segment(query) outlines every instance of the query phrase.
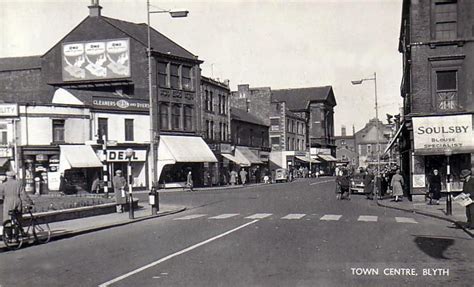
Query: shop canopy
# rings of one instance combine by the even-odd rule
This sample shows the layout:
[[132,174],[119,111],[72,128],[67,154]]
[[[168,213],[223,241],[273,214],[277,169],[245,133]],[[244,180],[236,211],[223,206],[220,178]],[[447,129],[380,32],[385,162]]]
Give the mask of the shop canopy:
[[384,153],[384,155],[388,153],[388,151],[392,149],[396,141],[400,135],[403,128],[405,124],[404,122],[399,128],[385,149],[383,155]]
[[9,158],[7,157],[0,157],[0,167],[4,167],[6,164],[7,163],[9,162]]
[[240,153],[236,152],[235,155],[229,154],[222,154],[222,156],[237,164],[241,166],[249,166],[252,164]]
[[241,166],[243,166],[247,167],[252,165],[253,164],[261,164],[263,163],[254,152],[253,152],[247,147],[236,147],[235,151],[235,155],[229,154],[222,154],[222,156],[232,161]]
[[208,146],[201,137],[191,136],[181,136],[161,135],[158,150],[158,176],[159,178],[165,165],[174,164],[178,162],[218,162],[215,156]]
[[69,169],[76,168],[99,168],[103,166],[103,165],[91,147],[87,145],[60,145],[60,160],[59,171],[62,172]]
[[296,157],[298,160],[310,163],[313,163],[316,164],[321,162],[315,159],[312,159],[308,157],[304,156],[296,156]]
[[338,160],[331,155],[323,154],[318,154],[317,156],[324,161],[329,162],[335,162]]

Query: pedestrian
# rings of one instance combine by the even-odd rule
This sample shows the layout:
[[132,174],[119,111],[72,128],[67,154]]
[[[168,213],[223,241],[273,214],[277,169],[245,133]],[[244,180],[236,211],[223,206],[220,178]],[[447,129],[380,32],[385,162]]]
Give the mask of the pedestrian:
[[374,195],[374,177],[373,173],[371,169],[367,168],[367,169],[364,176],[364,193],[366,194],[366,198],[372,200]]
[[340,189],[341,197],[340,195],[341,200],[345,199],[350,200],[350,183],[351,181],[347,170],[344,169],[339,171],[340,175],[339,177],[340,177],[339,183],[340,185]]
[[[463,188],[462,192],[469,195],[472,200],[474,200],[474,178],[472,177],[472,173],[471,171],[467,169],[463,169],[461,172],[460,176],[463,181],[464,181]],[[472,229],[474,229],[474,203],[469,204],[471,205],[466,206],[467,228]]]
[[114,173],[116,174],[113,179],[113,183],[114,191],[116,202],[116,211],[121,213],[124,212],[124,206],[127,202],[125,191],[127,184],[126,180],[123,176],[121,170],[118,170]]
[[247,173],[243,167],[240,172],[240,177],[242,185],[245,185],[247,180]]
[[191,193],[193,190],[193,186],[192,171],[189,171],[187,175],[186,184],[186,186]]
[[3,221],[10,219],[9,211],[14,210],[18,211],[21,214],[23,210],[23,200],[29,205],[33,205],[33,202],[26,192],[23,183],[15,178],[16,176],[15,172],[9,170],[6,174],[6,181],[0,185],[0,195],[3,200]]
[[97,175],[96,174],[95,178],[92,183],[91,189],[91,193],[97,193],[97,195],[100,191],[101,187],[101,181],[99,176]]
[[403,196],[403,190],[404,182],[403,178],[400,174],[400,170],[398,169],[397,168],[395,176],[394,174],[391,181],[392,191],[392,196],[395,197],[394,201],[397,202],[402,200],[399,200],[399,197]]
[[262,178],[261,172],[259,167],[257,166],[256,170],[255,171],[256,183],[260,183],[261,181],[261,176]]
[[237,182],[238,175],[236,171],[234,170],[233,169],[230,173],[230,179],[229,181],[231,185],[235,185]]
[[428,181],[429,199],[430,197],[429,205],[433,204],[432,200],[434,200],[434,205],[439,205],[439,201],[441,194],[441,177],[437,169],[434,169],[432,175],[429,176]]

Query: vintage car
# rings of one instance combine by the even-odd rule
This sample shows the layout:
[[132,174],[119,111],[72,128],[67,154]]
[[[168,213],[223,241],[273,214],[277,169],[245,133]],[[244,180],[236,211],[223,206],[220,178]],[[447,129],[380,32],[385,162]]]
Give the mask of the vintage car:
[[288,182],[288,173],[286,169],[280,168],[275,170],[275,182]]
[[364,192],[364,174],[354,174],[351,179],[351,193],[359,193],[363,194]]

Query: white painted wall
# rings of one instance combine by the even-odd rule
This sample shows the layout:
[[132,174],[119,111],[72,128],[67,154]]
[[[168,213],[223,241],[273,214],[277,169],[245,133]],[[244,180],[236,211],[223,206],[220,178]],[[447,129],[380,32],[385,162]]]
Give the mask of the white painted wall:
[[149,143],[150,136],[149,132],[149,128],[150,124],[148,115],[127,114],[123,114],[107,113],[101,112],[99,113],[93,113],[93,138],[97,139],[98,122],[98,118],[108,118],[108,140],[114,140],[120,143],[128,143],[125,140],[125,119],[134,119],[134,139],[133,143]]

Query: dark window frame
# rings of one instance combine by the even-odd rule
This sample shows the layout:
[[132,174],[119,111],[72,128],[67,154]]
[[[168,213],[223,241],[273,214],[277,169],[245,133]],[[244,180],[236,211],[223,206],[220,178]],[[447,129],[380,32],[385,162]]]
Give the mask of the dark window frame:
[[97,129],[98,137],[101,141],[103,136],[104,134],[107,140],[109,138],[108,127],[108,118],[99,117],[97,121]]
[[125,141],[134,141],[134,119],[124,119],[124,127],[125,137]]

